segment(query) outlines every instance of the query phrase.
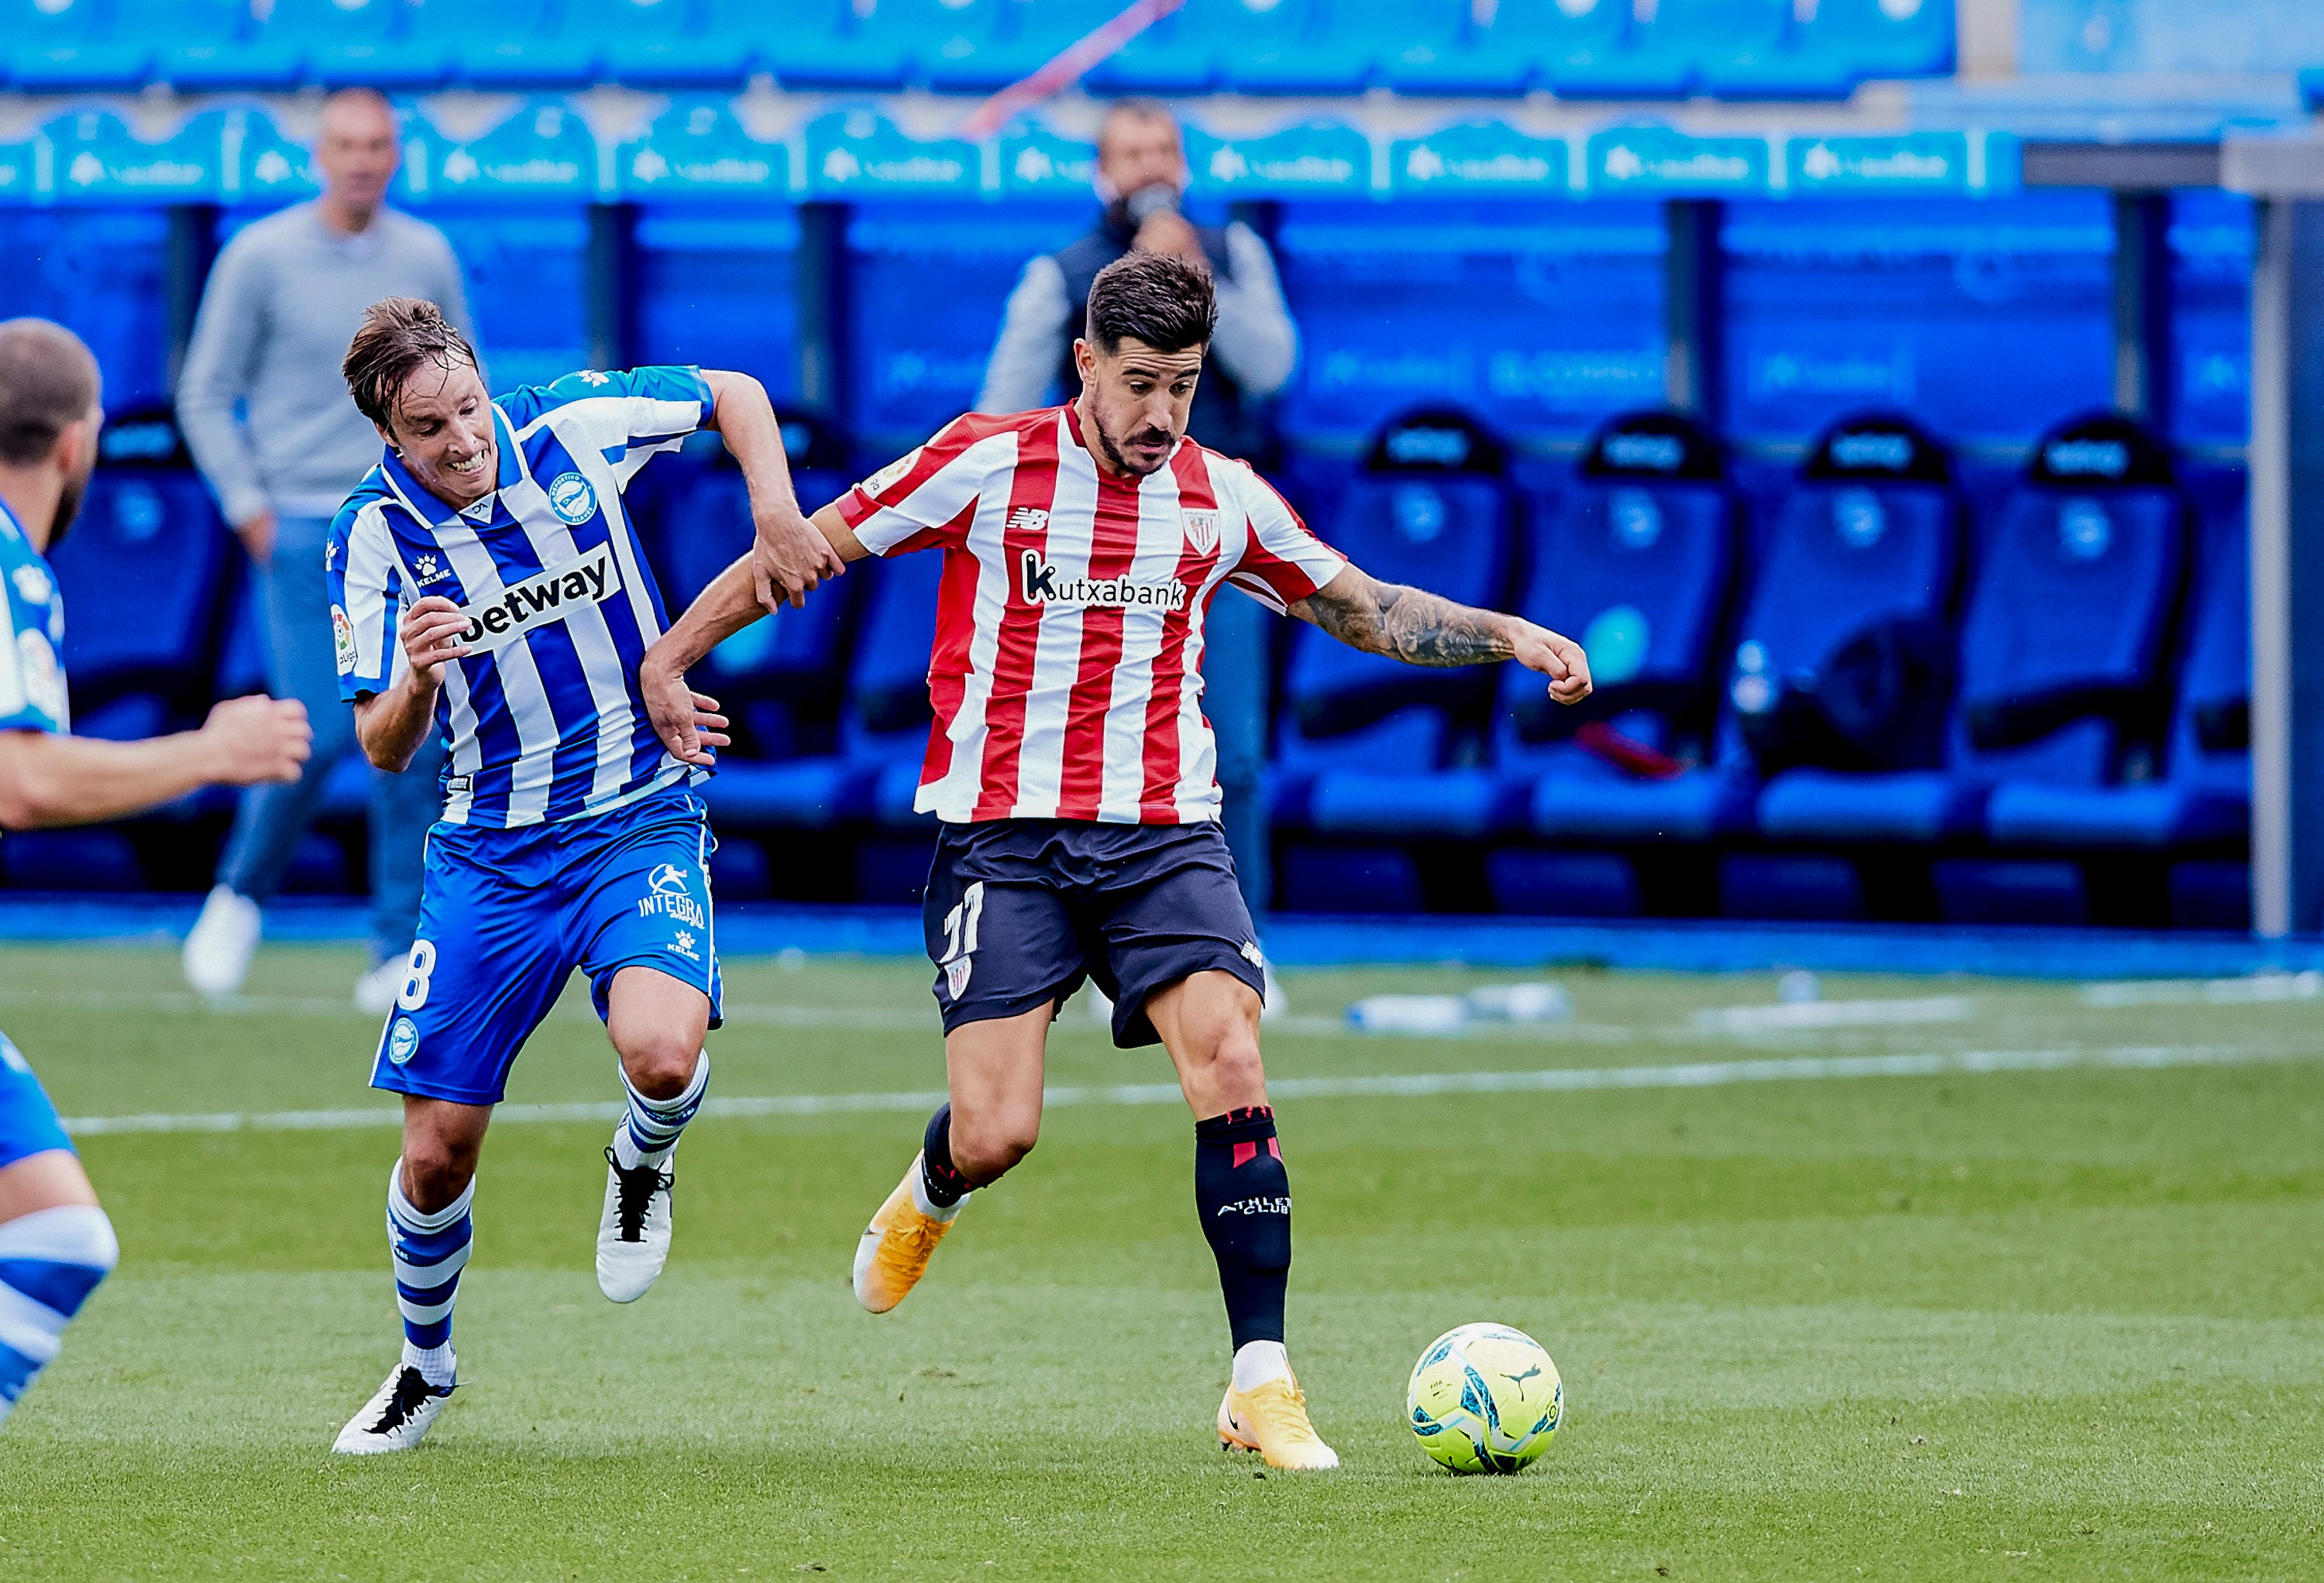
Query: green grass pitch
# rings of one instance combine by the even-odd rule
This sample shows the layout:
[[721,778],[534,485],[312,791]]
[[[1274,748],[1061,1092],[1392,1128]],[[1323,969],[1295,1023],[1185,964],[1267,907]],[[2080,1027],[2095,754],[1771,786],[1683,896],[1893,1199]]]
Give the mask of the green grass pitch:
[[[1430,1040],[1349,1035],[1329,1021],[1356,994],[1489,982],[1450,969],[1291,974],[1296,1021],[1268,1034],[1269,1072],[1285,1079],[1620,1067],[1890,1054],[2043,1053],[2069,1068],[1544,1091],[1290,1097],[1278,1104],[1297,1206],[1290,1343],[1319,1426],[1346,1461],[1337,1475],[1264,1477],[1213,1443],[1226,1329],[1191,1201],[1189,1118],[1167,1104],[1057,1106],[1035,1155],[972,1208],[909,1302],[878,1320],[855,1309],[845,1281],[855,1235],[915,1149],[920,1116],[900,1109],[703,1118],[679,1154],[677,1253],[660,1285],[632,1308],[604,1303],[590,1273],[607,1123],[509,1116],[490,1137],[456,1331],[466,1384],[419,1452],[352,1464],[326,1454],[335,1431],[378,1383],[397,1341],[380,1206],[395,1135],[379,1125],[93,1135],[83,1152],[122,1234],[125,1258],[0,1437],[0,1578],[428,1578],[1141,1576],[1702,1578],[2302,1577],[2324,1568],[2324,1001],[2095,1007],[2072,986],[1829,979],[1828,997],[1963,997],[1920,1025],[1756,1032],[1706,1028],[1700,1009],[1773,1001],[1773,980],[1563,971],[1578,1015],[1564,1029]],[[338,1006],[355,959],[325,949],[270,949],[242,1007],[206,1012],[178,993],[171,951],[0,949],[0,1017],[72,1117],[373,1108],[364,1080],[374,1029]],[[821,960],[733,964],[733,1022],[714,1039],[715,1096],[895,1094],[941,1085],[924,965]],[[1456,1479],[1434,1469],[1399,1422],[1406,1374],[1425,1341],[1458,1321],[1514,1322],[1549,1348],[1568,1381],[1568,1422],[1541,1464],[1512,1479]],[[613,1098],[611,1051],[576,996],[525,1053],[510,1098],[539,1105]],[[1053,1084],[1166,1081],[1160,1053],[1116,1053],[1076,1006],[1053,1041]]]

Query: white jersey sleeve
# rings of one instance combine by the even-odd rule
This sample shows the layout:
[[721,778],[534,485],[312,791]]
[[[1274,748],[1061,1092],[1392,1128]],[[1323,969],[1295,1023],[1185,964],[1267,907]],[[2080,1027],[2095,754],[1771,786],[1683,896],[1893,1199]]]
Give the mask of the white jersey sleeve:
[[844,520],[875,557],[933,547],[958,548],[964,543],[979,502],[990,478],[1007,473],[1016,458],[1018,432],[1014,420],[970,415],[955,420],[931,440],[862,482],[838,502]]
[[1350,565],[1346,558],[1319,539],[1279,494],[1244,463],[1228,462],[1214,468],[1223,485],[1222,494],[1231,494],[1249,523],[1244,548],[1229,575],[1231,582],[1279,614],[1289,605],[1320,590]]

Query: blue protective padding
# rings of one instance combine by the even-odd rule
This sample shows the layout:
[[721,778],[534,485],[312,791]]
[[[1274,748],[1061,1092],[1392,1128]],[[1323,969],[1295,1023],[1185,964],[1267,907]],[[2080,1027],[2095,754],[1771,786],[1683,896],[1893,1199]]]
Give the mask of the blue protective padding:
[[1756,782],[1741,768],[1699,768],[1668,779],[1633,778],[1609,765],[1578,755],[1558,759],[1556,767],[1533,785],[1528,812],[1533,833],[1550,839],[1594,840],[1629,843],[1654,842],[1704,842],[1748,830]]
[[[1455,474],[1361,474],[1349,486],[1325,538],[1358,566],[1382,581],[1420,586],[1464,604],[1498,608],[1503,602],[1514,538],[1513,500],[1499,478]],[[1338,735],[1409,704],[1457,705],[1489,686],[1489,673],[1455,668],[1425,668],[1358,651],[1305,623],[1294,632],[1282,699],[1298,734],[1310,740]]]
[[733,762],[724,764],[703,788],[703,796],[715,820],[748,826],[778,825],[823,829],[865,813],[871,772],[832,757],[778,763]]
[[2088,889],[2079,865],[2066,861],[1943,859],[1932,865],[1931,878],[1937,894],[1940,916],[1949,923],[2080,925],[2090,920]]
[[1632,917],[1643,911],[1642,894],[1634,864],[1619,853],[1546,851],[1526,849],[1501,849],[1485,854],[1486,877],[1497,908],[1502,913],[1548,916]]
[[1422,911],[1425,899],[1417,859],[1403,849],[1377,847],[1339,848],[1289,842],[1278,848],[1279,896],[1287,910],[1318,913],[1368,915],[1411,914]]
[[1763,835],[1783,840],[1929,843],[1965,836],[1977,830],[1987,793],[1981,784],[1935,771],[1913,771],[1885,775],[1851,775],[1828,770],[1802,768],[1777,775],[1760,791],[1756,819]]
[[64,597],[68,620],[61,658],[78,697],[99,696],[136,682],[190,701],[202,692],[212,671],[220,588],[226,562],[227,538],[200,478],[189,472],[103,469],[93,477],[81,519],[49,555]]
[[1453,840],[1481,840],[1504,825],[1510,800],[1502,783],[1485,770],[1456,769],[1430,774],[1387,770],[1338,769],[1318,774],[1309,795],[1309,821],[1316,831],[1335,834]]
[[1965,716],[2048,694],[2087,689],[2141,690],[2155,686],[2187,554],[2184,505],[2175,494],[2157,488],[2073,492],[2025,485],[2012,493],[1982,544],[1978,585],[1964,622],[1960,700]]
[[[1532,567],[1518,609],[1526,618],[1592,646],[1619,638],[1621,658],[1610,664],[1593,651],[1593,668],[1602,695],[1610,699],[1631,688],[1651,707],[1663,706],[1702,688],[1734,560],[1734,514],[1731,498],[1720,485],[1592,477],[1580,482],[1542,510]],[[1503,667],[1499,712],[1505,750],[1562,728],[1557,705],[1545,702],[1540,678],[1516,667]]]
[[[1941,620],[1950,610],[1960,560],[1960,513],[1953,495],[1938,486],[1803,482],[1786,496],[1761,552],[1754,589],[1736,630],[1737,647],[1729,659],[1724,705],[1737,713],[1756,713],[1774,705],[1777,687],[1797,676],[1819,676],[1845,642],[1875,624],[1903,619]],[[1730,713],[1722,737],[1729,753],[1738,749]]]
[[600,67],[616,81],[632,85],[714,86],[740,83],[753,62],[753,32],[783,37],[812,37],[817,28],[835,25],[835,8],[810,3],[788,8],[781,29],[755,27],[765,16],[754,0],[564,0],[564,30],[568,36],[594,40],[601,52]]
[[1845,922],[1865,918],[1868,910],[1860,875],[1852,861],[1834,854],[1741,853],[1726,854],[1720,861],[1718,877],[1721,912],[1729,917],[1768,920]]

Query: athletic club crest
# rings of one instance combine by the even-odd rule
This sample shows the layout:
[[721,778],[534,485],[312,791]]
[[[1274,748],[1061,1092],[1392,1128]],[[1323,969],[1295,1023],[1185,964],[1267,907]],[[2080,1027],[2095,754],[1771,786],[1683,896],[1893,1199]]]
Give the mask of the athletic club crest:
[[1216,549],[1219,540],[1218,511],[1214,510],[1186,510],[1182,512],[1186,543],[1197,555],[1207,556]]

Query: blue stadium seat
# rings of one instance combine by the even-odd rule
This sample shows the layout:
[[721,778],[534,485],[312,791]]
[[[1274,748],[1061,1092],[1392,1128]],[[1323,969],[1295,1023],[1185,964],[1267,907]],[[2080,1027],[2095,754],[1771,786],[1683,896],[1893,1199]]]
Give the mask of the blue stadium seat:
[[806,31],[770,45],[770,64],[785,84],[875,90],[918,85],[941,91],[971,92],[995,90],[1031,72],[1076,35],[1085,16],[1090,26],[1103,19],[1077,5],[1035,5],[1030,0],[869,0],[842,12],[836,27]]
[[152,51],[112,48],[99,0],[0,0],[0,78],[22,92],[47,92],[136,86],[150,69]]
[[2247,537],[2240,522],[2232,533],[2223,533],[2201,580],[2162,777],[2139,783],[2090,786],[2012,781],[1997,787],[1986,814],[1990,839],[1997,848],[2176,850],[2232,846],[2248,835],[2250,795],[2249,720],[2250,668]]
[[127,695],[146,695],[175,712],[192,713],[206,704],[215,666],[229,541],[204,485],[189,465],[170,413],[166,409],[124,414],[107,425],[81,519],[49,554],[66,601],[67,628],[62,657],[70,677],[76,712],[90,713]]
[[389,68],[410,8],[403,0],[275,0],[272,9],[254,24],[247,36],[224,53],[202,79],[206,84],[281,87],[309,82],[330,86],[368,84],[375,71]]
[[1548,89],[1562,97],[1664,97],[1681,96],[1688,87],[1691,61],[1685,55],[1660,46],[1663,35],[1655,26],[1637,23],[1635,0],[1501,0],[1491,24],[1486,46],[1507,59],[1528,62],[1531,87]]
[[1960,690],[1949,739],[1950,768],[1869,775],[1802,768],[1776,776],[1761,796],[1757,819],[1762,833],[1778,840],[1933,843],[1979,834],[1991,787],[2010,780],[2094,787],[2109,780],[2125,727],[2137,729],[2161,695],[2163,655],[2180,592],[2185,556],[2186,514],[2163,448],[2126,420],[2107,416],[2069,422],[2043,437],[2024,483],[2008,497],[1986,537],[1960,648]]
[[[740,85],[759,52],[755,39],[782,31],[761,28],[762,14],[747,0],[564,0],[563,33],[568,40],[591,41],[598,50],[597,69],[616,82],[641,87]],[[814,37],[820,28],[836,25],[836,7],[818,3],[788,6],[784,23],[800,37]]]
[[237,82],[232,64],[256,26],[249,5],[242,0],[113,0],[108,49],[136,51],[151,60],[150,78],[189,92]]
[[411,7],[408,25],[389,53],[390,73],[373,79],[379,86],[420,86],[452,79],[475,87],[586,83],[594,79],[604,46],[585,29],[560,26],[559,0],[499,0],[487,23],[481,23],[476,6],[460,0],[408,0]]
[[1800,56],[1826,58],[1850,80],[1949,76],[1956,69],[1955,6],[1947,0],[1811,0],[1809,6],[1794,9],[1794,49]]
[[1188,0],[1182,9],[1159,23],[1089,75],[1089,87],[1100,93],[1199,93],[1219,88],[1261,93],[1343,93],[1360,90],[1368,77],[1375,40],[1339,32],[1345,5],[1327,13],[1319,0]]
[[1496,719],[1496,760],[1502,777],[1520,791],[1526,828],[1544,840],[1587,842],[1702,841],[1721,833],[1737,820],[1737,792],[1711,772],[1641,777],[1618,767],[1596,742],[1621,753],[1627,741],[1652,758],[1697,757],[1712,714],[1711,658],[1735,565],[1736,512],[1719,443],[1695,423],[1671,413],[1642,413],[1612,421],[1593,440],[1572,487],[1539,507],[1533,567],[1518,609],[1529,619],[1577,639],[1590,656],[1597,695],[1577,710],[1550,701],[1543,677],[1505,667]]
[[1509,8],[1505,3],[1489,8],[1489,22],[1480,23],[1477,7],[1452,0],[1337,0],[1325,49],[1356,55],[1361,80],[1406,94],[1509,95],[1523,91],[1536,71],[1536,62],[1499,35],[1494,24]]
[[1843,97],[1862,75],[1831,51],[1803,48],[1804,37],[1796,27],[1797,0],[1662,0],[1656,32],[1668,28],[1667,47],[1687,56],[1691,87],[1720,97]]
[[[1494,786],[1480,772],[1438,773],[1453,717],[1475,714],[1489,697],[1492,674],[1480,669],[1429,669],[1354,650],[1317,629],[1302,625],[1292,635],[1278,741],[1276,819],[1337,834],[1482,835],[1493,819]],[[1365,469],[1346,487],[1324,538],[1382,581],[1416,584],[1466,604],[1499,606],[1514,564],[1516,510],[1502,444],[1466,413],[1423,409],[1394,420],[1377,436]]]

